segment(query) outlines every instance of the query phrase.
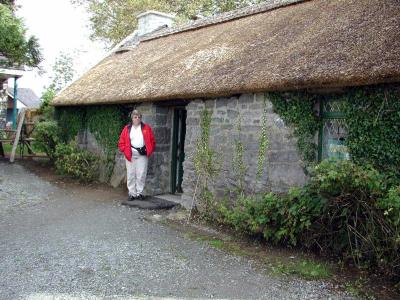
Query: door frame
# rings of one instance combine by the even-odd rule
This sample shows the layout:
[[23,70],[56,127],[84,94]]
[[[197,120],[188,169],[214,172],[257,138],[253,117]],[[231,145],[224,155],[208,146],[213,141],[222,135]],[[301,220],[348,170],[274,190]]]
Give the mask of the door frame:
[[[173,194],[182,192],[182,186],[181,188],[183,173],[183,163],[185,159],[184,146],[185,139],[186,133],[186,122],[187,112],[185,106],[178,106],[173,108],[172,130],[171,151],[171,160],[170,193]],[[180,119],[182,122],[180,127]],[[177,133],[179,129],[181,132]]]

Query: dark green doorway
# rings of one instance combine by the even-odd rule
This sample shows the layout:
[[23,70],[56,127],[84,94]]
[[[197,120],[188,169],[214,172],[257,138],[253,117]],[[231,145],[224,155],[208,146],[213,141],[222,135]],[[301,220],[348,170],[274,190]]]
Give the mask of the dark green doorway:
[[184,147],[186,131],[186,122],[187,112],[184,107],[178,107],[174,108],[173,115],[172,148],[172,152],[171,173],[171,185],[170,189],[172,194],[179,193],[183,192],[182,188],[183,172],[183,163],[185,159]]

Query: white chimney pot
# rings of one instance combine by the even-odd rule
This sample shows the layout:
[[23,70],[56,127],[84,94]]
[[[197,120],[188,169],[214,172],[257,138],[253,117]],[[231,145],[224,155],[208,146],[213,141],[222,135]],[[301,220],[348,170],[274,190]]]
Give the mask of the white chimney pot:
[[141,36],[151,32],[154,31],[162,26],[166,25],[169,27],[171,27],[175,18],[175,16],[173,15],[155,11],[147,11],[138,15],[137,14],[138,24],[138,28],[137,28],[139,36]]

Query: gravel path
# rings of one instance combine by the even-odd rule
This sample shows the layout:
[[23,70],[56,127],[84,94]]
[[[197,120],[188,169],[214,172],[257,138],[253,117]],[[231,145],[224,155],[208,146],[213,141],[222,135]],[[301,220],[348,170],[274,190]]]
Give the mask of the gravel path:
[[351,299],[338,292],[330,290],[328,284],[320,281],[284,280],[271,276],[254,267],[252,261],[231,255],[210,247],[205,243],[186,238],[166,225],[147,221],[143,218],[149,213],[120,205],[122,194],[107,188],[101,189],[85,188],[81,186],[63,188],[50,184],[16,164],[0,163],[0,299],[197,299],[207,298],[228,299]]

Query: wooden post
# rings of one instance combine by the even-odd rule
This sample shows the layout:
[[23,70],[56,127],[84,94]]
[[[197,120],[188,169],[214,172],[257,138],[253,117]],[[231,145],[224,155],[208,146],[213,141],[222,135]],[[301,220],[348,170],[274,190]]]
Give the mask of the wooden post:
[[25,110],[23,107],[20,111],[20,114],[18,119],[18,123],[17,130],[13,145],[12,151],[10,157],[10,162],[13,163],[14,161],[16,149],[19,141],[22,127],[25,117]]

